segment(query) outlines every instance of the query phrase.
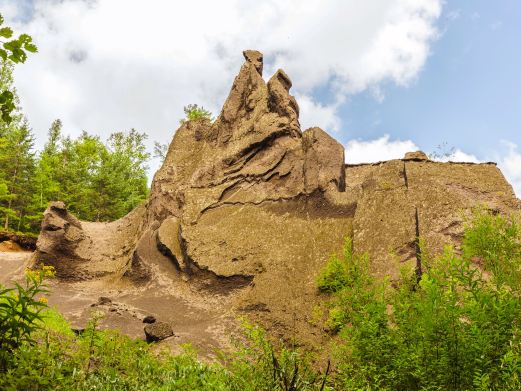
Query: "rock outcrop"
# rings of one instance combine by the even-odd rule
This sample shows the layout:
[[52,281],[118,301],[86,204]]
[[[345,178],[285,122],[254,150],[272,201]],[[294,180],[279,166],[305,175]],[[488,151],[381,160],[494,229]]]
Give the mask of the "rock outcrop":
[[318,301],[314,280],[330,255],[341,250],[345,237],[353,237],[355,251],[370,253],[374,274],[396,277],[401,264],[419,267],[418,236],[424,237],[431,251],[438,251],[446,243],[459,243],[464,221],[474,206],[483,205],[502,213],[520,209],[519,201],[495,164],[440,163],[432,161],[422,152],[409,153],[402,159],[371,164],[345,165],[344,147],[319,128],[300,130],[298,104],[290,93],[291,81],[281,69],[266,82],[262,79],[263,55],[256,51],[245,51],[243,64],[220,114],[215,121],[201,120],[185,122],[175,133],[163,165],[153,178],[149,200],[129,215],[113,223],[81,223],[68,213],[63,203],[53,203],[46,211],[34,260],[53,264],[63,279],[105,279],[107,284],[125,281],[134,286],[158,289],[179,280],[199,294],[227,298],[222,303],[235,314],[246,313],[279,335],[316,338],[317,331],[309,319],[313,307]]

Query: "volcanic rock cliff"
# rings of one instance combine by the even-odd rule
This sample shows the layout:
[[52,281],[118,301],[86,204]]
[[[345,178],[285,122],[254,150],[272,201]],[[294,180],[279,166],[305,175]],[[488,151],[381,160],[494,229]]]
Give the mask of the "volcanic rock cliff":
[[148,201],[125,217],[112,223],[79,222],[60,202],[51,204],[45,214],[34,260],[54,265],[60,278],[67,281],[87,281],[95,279],[129,289],[142,289],[143,294],[173,286],[188,286],[192,296],[206,295],[214,306],[235,314],[245,313],[280,335],[312,336],[318,332],[310,321],[311,311],[318,298],[314,280],[330,255],[341,250],[345,237],[352,237],[355,251],[370,253],[374,274],[396,277],[402,264],[421,269],[417,238],[424,237],[429,251],[438,251],[447,243],[459,244],[465,219],[475,205],[482,205],[501,214],[520,209],[520,202],[495,164],[446,163],[432,162],[422,153],[407,154],[404,159],[370,164],[345,165],[344,147],[318,127],[300,131],[298,103],[290,93],[291,81],[281,69],[266,82],[262,79],[263,55],[256,51],[245,51],[243,64],[220,114],[214,122],[203,120],[185,122],[176,132],[163,165],[154,177]]

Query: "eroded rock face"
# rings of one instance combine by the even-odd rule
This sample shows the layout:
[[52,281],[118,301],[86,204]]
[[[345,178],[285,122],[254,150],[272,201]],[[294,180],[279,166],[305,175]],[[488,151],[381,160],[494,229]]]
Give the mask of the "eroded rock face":
[[[60,201],[51,203],[44,213],[42,224],[42,230],[38,238],[37,244],[38,256],[39,261],[55,267],[59,277],[72,276],[79,271],[71,265],[83,261],[83,259],[76,251],[81,241],[85,239],[85,235],[80,221],[68,212],[64,203]],[[70,268],[62,268],[60,263],[65,261],[71,264]]]
[[108,281],[127,280],[136,285],[157,289],[179,279],[202,295],[226,297],[226,310],[247,314],[281,337],[295,333],[300,337],[320,334],[308,319],[318,300],[314,279],[332,252],[340,252],[346,237],[353,237],[355,251],[370,253],[374,274],[396,276],[403,263],[418,267],[418,236],[424,237],[432,250],[437,251],[446,243],[459,243],[463,229],[463,221],[473,207],[480,204],[504,213],[519,209],[519,200],[494,164],[434,163],[421,151],[406,154],[405,159],[362,165],[344,165],[344,147],[318,127],[300,132],[298,104],[290,93],[291,81],[281,69],[266,82],[262,78],[262,53],[245,50],[243,64],[220,114],[214,122],[203,120],[186,122],[176,132],[163,165],[154,177],[148,202],[124,218],[109,224],[80,222],[68,213],[62,203],[53,203],[46,212],[35,258],[55,264],[60,277],[89,279],[102,276]]
[[428,156],[422,151],[415,151],[413,152],[407,152],[404,157],[404,160],[413,160],[422,161],[429,160]]

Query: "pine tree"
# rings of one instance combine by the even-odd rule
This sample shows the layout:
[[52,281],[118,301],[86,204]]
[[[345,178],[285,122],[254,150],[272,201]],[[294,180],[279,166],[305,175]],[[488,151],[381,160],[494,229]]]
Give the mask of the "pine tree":
[[35,186],[37,190],[34,195],[34,207],[43,211],[49,202],[60,199],[60,184],[58,180],[58,175],[61,165],[61,151],[60,147],[62,123],[58,118],[52,124],[48,133],[48,139],[44,147],[39,156],[35,177]]
[[28,225],[33,212],[30,201],[33,188],[33,178],[35,171],[35,161],[33,149],[34,143],[34,137],[27,121],[21,113],[18,96],[13,86],[12,65],[4,62],[0,71],[0,89],[8,89],[13,92],[13,100],[15,107],[11,115],[11,119],[9,123],[0,120],[0,215],[3,220],[3,229],[10,229],[19,231],[28,229]]

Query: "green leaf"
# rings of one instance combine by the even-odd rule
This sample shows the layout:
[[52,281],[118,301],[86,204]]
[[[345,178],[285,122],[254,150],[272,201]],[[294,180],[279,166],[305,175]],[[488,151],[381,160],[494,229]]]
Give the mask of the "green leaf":
[[27,34],[21,34],[18,39],[19,42],[24,43],[31,43],[32,41],[32,37]]
[[13,30],[9,27],[4,27],[0,28],[0,36],[6,38],[11,38],[13,34]]
[[24,46],[25,50],[29,51],[27,52],[36,53],[38,51],[37,46],[32,43],[25,43]]

